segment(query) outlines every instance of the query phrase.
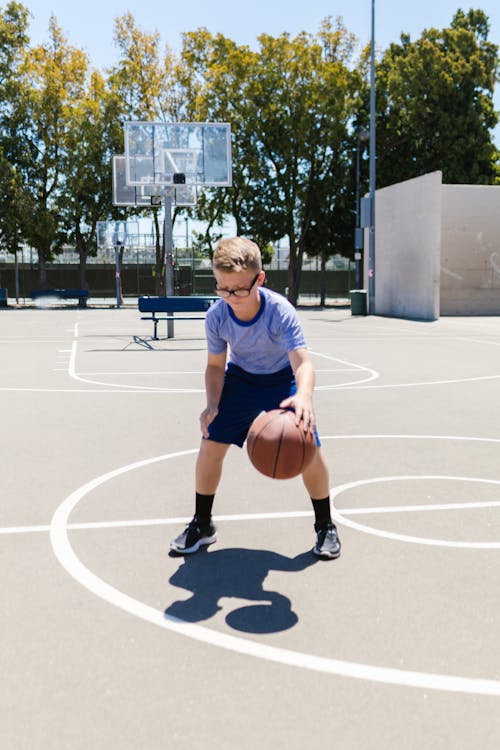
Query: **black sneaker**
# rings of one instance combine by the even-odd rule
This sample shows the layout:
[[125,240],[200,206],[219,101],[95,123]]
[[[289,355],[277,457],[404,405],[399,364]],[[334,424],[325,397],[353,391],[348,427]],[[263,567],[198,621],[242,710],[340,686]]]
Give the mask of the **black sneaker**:
[[334,559],[339,557],[341,552],[341,544],[338,536],[336,526],[331,522],[324,524],[315,524],[315,530],[317,533],[317,542],[313,550],[314,554],[320,557],[328,559]]
[[195,515],[188,525],[187,525],[182,534],[170,543],[170,549],[179,554],[191,554],[198,551],[201,545],[209,545],[215,542],[217,538],[216,528],[210,520],[208,524],[201,525]]

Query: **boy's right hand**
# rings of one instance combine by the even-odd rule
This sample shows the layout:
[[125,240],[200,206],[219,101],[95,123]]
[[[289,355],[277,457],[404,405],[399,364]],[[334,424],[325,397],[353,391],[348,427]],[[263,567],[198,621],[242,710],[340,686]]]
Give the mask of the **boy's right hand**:
[[204,439],[209,437],[208,427],[210,423],[214,420],[218,413],[218,408],[208,406],[203,411],[200,416],[200,426]]

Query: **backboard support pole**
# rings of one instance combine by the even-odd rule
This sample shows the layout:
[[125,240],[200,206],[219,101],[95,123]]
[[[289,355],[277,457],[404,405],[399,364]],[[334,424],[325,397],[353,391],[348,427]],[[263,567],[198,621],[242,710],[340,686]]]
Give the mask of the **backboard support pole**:
[[369,176],[370,210],[371,214],[369,232],[368,281],[368,310],[370,315],[376,315],[376,279],[375,275],[376,237],[375,205],[376,179],[376,100],[375,77],[375,0],[371,0],[371,37],[370,60],[370,117],[369,140]]
[[[166,194],[164,198],[164,242],[165,264],[165,290],[166,296],[174,296],[174,249],[173,238],[172,215],[172,199],[170,195]],[[170,339],[174,336],[173,321],[169,320],[167,323],[167,334]]]
[[121,295],[120,262],[120,246],[116,245],[114,249],[115,255],[115,280],[116,302],[116,307],[120,308],[122,301]]

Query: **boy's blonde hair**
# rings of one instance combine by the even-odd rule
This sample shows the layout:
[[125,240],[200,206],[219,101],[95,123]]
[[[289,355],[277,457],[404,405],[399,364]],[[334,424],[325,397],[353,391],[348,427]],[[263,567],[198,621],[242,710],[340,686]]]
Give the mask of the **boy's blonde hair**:
[[213,269],[228,272],[239,272],[247,270],[258,272],[262,270],[262,261],[260,249],[256,243],[246,238],[240,237],[232,237],[219,240],[215,247],[213,258]]

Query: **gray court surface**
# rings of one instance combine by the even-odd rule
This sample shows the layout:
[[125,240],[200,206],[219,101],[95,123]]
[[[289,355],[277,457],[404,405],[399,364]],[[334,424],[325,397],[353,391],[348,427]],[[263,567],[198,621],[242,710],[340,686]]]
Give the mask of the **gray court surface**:
[[248,750],[279,748],[290,750],[497,749],[500,745],[500,318],[445,318],[433,323],[351,316],[349,310],[299,310],[317,373],[316,407],[319,429],[332,474],[332,495],[344,551],[339,561],[319,561],[311,554],[314,538],[310,505],[300,480],[272,481],[255,472],[244,450],[230,449],[215,508],[220,541],[188,559],[168,555],[168,543],[192,513],[194,463],[199,443],[198,416],[204,406],[203,374],[206,352],[201,321],[177,322],[175,339],[150,341],[152,326],[134,309],[0,310],[1,490],[0,550],[2,583],[0,746],[12,750],[183,750],[195,747]]

